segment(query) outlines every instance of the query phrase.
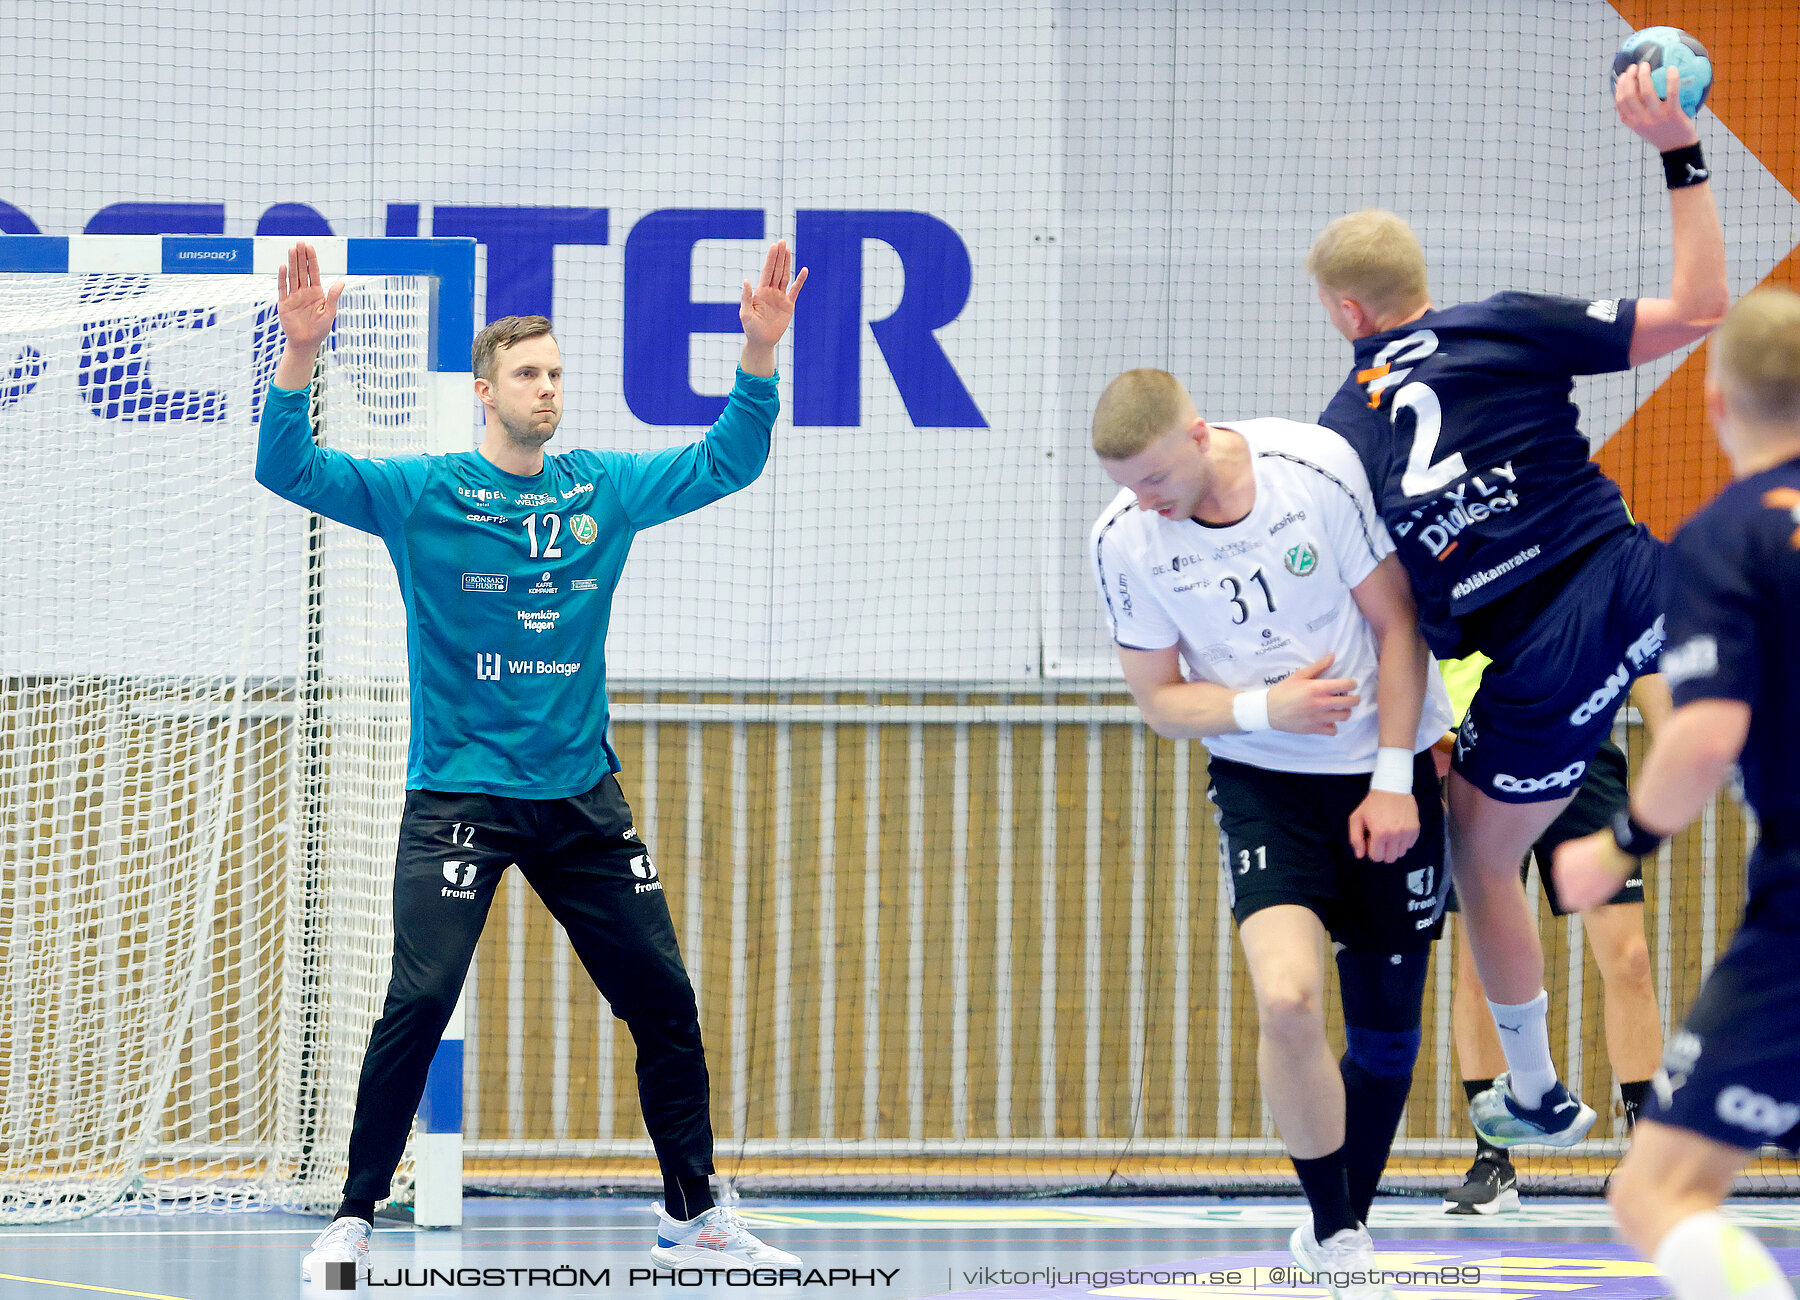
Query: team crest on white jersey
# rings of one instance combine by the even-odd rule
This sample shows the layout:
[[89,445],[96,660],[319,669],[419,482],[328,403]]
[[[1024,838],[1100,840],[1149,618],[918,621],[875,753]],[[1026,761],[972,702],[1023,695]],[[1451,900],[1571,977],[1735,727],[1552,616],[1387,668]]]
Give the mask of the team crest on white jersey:
[[1284,559],[1285,566],[1289,573],[1297,577],[1309,576],[1316,569],[1318,558],[1317,552],[1311,544],[1303,542],[1287,550]]

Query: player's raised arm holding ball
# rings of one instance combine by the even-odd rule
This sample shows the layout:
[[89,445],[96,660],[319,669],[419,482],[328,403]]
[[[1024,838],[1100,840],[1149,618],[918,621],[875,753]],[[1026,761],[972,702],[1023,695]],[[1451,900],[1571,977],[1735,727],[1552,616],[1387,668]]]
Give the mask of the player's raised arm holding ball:
[[325,286],[315,249],[297,243],[279,277],[278,311],[286,342],[262,413],[256,478],[279,496],[384,539],[395,561],[409,624],[410,732],[407,786],[393,885],[394,958],[386,1000],[362,1063],[342,1205],[302,1263],[302,1280],[317,1283],[334,1262],[366,1275],[372,1210],[387,1194],[425,1085],[427,1069],[454,1006],[502,874],[516,866],[567,934],[583,966],[636,1041],[639,1097],[666,1191],[653,1258],[662,1267],[794,1266],[800,1261],[759,1241],[731,1210],[713,1205],[708,1078],[695,1000],[654,864],[614,775],[621,766],[609,742],[603,653],[614,592],[635,534],[748,486],[763,470],[778,409],[775,348],[789,325],[806,270],[793,277],[791,251],[778,240],[739,301],[745,340],[738,374],[723,414],[701,441],[647,453],[543,450],[562,420],[563,361],[548,318],[512,316],[490,323],[473,341],[474,391],[484,410],[485,436],[477,451],[366,460],[314,444],[308,413],[313,365],[330,332],[342,286]]
[[1615,107],[1622,122],[1661,153],[1671,208],[1674,254],[1670,296],[1638,299],[1627,361],[1634,366],[1653,361],[1704,337],[1721,319],[1730,302],[1723,233],[1695,123],[1683,109],[1680,69],[1672,65],[1665,69],[1669,97],[1659,97],[1648,62],[1631,61],[1619,75],[1615,88]]
[[1424,253],[1409,226],[1393,213],[1366,209],[1332,221],[1314,242],[1306,264],[1331,323],[1353,343],[1355,363],[1319,422],[1345,436],[1366,466],[1379,511],[1412,582],[1424,636],[1440,659],[1482,652],[1493,661],[1460,727],[1448,789],[1453,868],[1472,953],[1501,1036],[1508,1068],[1472,1105],[1472,1124],[1496,1148],[1527,1143],[1570,1146],[1584,1136],[1596,1116],[1561,1084],[1549,1052],[1541,941],[1516,868],[1577,790],[1632,678],[1655,670],[1664,635],[1659,579],[1665,547],[1632,520],[1616,487],[1595,464],[1571,399],[1574,376],[1628,369],[1696,341],[1721,319],[1728,302],[1724,245],[1706,168],[1674,65],[1654,75],[1641,64],[1641,46],[1668,63],[1690,58],[1654,32],[1630,44],[1614,94],[1619,120],[1661,152],[1674,225],[1674,269],[1668,298],[1587,300],[1514,292],[1440,309],[1431,302]]

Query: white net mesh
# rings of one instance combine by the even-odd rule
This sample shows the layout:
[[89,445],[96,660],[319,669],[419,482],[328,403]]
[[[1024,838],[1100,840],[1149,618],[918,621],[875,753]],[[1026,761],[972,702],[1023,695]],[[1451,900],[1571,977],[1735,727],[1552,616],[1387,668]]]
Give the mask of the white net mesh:
[[[389,864],[404,784],[406,687],[402,612],[388,559],[375,539],[314,520],[254,484],[255,424],[277,346],[270,281],[233,277],[31,275],[0,280],[0,349],[31,360],[0,395],[0,469],[15,498],[0,524],[0,836],[9,869],[0,877],[0,1221],[70,1217],[123,1202],[323,1204],[338,1194],[359,1060],[387,978]],[[356,280],[348,292],[318,392],[327,441],[364,456],[423,449],[429,292],[411,280]]]

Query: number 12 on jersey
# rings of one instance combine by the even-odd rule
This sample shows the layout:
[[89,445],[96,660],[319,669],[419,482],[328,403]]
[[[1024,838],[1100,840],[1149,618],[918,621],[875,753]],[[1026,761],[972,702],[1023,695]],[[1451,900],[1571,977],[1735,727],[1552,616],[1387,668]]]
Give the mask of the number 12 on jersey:
[[546,513],[540,517],[547,532],[541,551],[538,530],[540,515],[534,514],[526,516],[523,524],[529,534],[530,558],[561,558],[563,553],[557,542],[561,527],[561,519],[556,513]]

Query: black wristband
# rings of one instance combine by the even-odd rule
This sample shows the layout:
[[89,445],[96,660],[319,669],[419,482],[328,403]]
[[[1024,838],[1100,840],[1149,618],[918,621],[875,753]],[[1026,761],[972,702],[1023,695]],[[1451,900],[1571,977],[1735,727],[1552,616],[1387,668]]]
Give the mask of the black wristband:
[[1635,858],[1640,858],[1656,853],[1666,838],[1649,831],[1636,821],[1628,807],[1618,810],[1613,820],[1611,830],[1616,844],[1621,851]]
[[1699,143],[1664,152],[1660,155],[1664,170],[1667,187],[1672,190],[1688,187],[1708,181],[1710,177]]

